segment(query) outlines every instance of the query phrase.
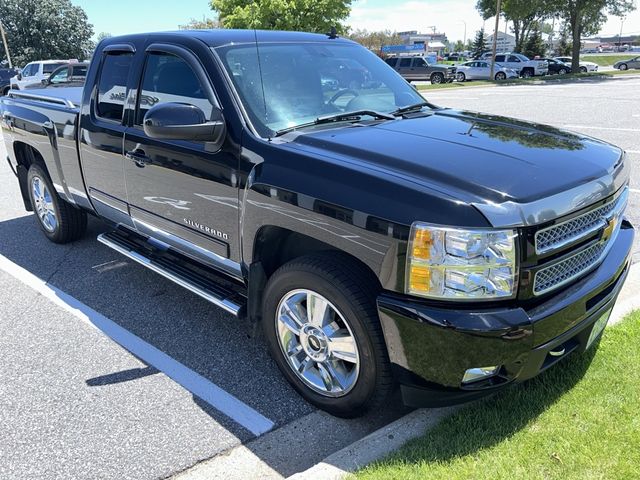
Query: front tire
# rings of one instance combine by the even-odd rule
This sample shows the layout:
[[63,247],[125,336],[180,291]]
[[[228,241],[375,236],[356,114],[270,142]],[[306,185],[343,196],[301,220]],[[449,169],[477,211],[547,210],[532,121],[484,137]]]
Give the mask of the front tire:
[[568,70],[564,68],[561,68],[558,72],[559,75],[564,75],[568,73]]
[[460,82],[465,82],[466,80],[466,76],[463,72],[459,72],[458,74],[457,72],[457,81]]
[[441,73],[437,72],[432,74],[430,78],[431,84],[443,84],[445,79],[444,75]]
[[525,78],[530,78],[534,76],[534,72],[530,69],[524,69],[522,73],[522,77]]
[[626,64],[622,64],[619,66],[619,70],[624,71],[628,70],[628,65]]
[[264,293],[263,308],[263,329],[271,355],[290,384],[310,403],[334,415],[348,418],[362,415],[381,406],[388,396],[393,386],[388,356],[376,307],[377,286],[357,263],[339,254],[320,253],[295,259],[278,269],[270,278]]
[[580,67],[580,73],[587,73],[588,71],[586,67]]
[[506,74],[503,72],[497,72],[495,76],[495,80],[500,81],[505,80],[506,78]]
[[55,190],[46,170],[35,162],[28,171],[28,181],[29,195],[38,224],[45,235],[51,242],[62,244],[71,242],[81,238],[87,227],[87,217],[86,212],[74,207],[60,198]]

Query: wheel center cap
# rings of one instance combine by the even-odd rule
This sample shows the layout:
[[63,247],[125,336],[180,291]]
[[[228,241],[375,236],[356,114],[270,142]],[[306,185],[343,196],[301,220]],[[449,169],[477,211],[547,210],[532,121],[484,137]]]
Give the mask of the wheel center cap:
[[327,341],[326,336],[323,331],[314,326],[306,324],[301,330],[300,335],[301,344],[306,354],[313,360],[319,362],[325,361],[328,355]]

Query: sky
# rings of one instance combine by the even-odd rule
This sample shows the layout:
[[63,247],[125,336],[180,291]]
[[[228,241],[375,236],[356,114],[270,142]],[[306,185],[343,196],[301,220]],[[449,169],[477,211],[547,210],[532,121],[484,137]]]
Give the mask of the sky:
[[[353,28],[365,28],[369,30],[379,30],[388,29],[397,31],[416,30],[424,33],[432,31],[432,25],[440,32],[446,33],[450,41],[462,40],[465,33],[465,21],[467,39],[471,38],[484,23],[475,9],[476,0],[354,0],[351,15],[346,23]],[[80,6],[85,10],[96,35],[101,32],[108,32],[114,35],[151,31],[176,30],[180,24],[186,24],[192,18],[200,19],[204,16],[214,17],[207,0],[181,0],[177,1],[157,0],[72,0],[73,4]],[[623,34],[640,34],[640,0],[636,0],[637,10],[628,15],[623,25]],[[620,17],[610,17],[600,32],[604,35],[616,35],[620,32],[621,22]],[[493,21],[487,21],[486,29],[493,29]]]

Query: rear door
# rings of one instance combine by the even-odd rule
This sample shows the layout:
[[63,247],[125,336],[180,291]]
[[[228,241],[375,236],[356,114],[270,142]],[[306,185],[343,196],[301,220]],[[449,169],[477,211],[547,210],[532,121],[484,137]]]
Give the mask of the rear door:
[[128,215],[128,211],[124,172],[123,142],[125,129],[124,108],[128,92],[127,87],[134,58],[135,49],[133,45],[123,44],[106,47],[100,57],[94,59],[99,65],[97,75],[92,80],[96,86],[91,93],[90,102],[83,102],[81,117],[81,128],[79,138],[79,147],[85,182],[89,196],[94,207],[99,214],[117,223],[122,223],[133,226]]
[[[168,43],[154,43],[146,49],[142,77],[139,84],[135,109],[131,123],[125,134],[124,148],[126,160],[124,169],[131,216],[137,229],[143,233],[158,239],[187,254],[235,276],[241,276],[239,261],[238,157],[229,148],[214,151],[211,144],[206,142],[155,139],[146,135],[142,126],[145,113],[154,106],[167,102],[178,102],[197,106],[210,119],[219,102],[209,75],[193,51]],[[208,50],[202,49],[201,55],[211,54]]]
[[411,67],[412,63],[412,58],[406,57],[400,57],[396,65],[396,69],[405,79],[412,80],[414,79],[412,75]]

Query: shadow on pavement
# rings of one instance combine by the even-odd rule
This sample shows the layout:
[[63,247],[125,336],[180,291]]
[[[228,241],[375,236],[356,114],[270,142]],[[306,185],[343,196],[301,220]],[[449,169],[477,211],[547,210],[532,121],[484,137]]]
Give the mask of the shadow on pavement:
[[[108,230],[108,226],[99,220],[90,217],[87,233],[83,239],[68,245],[58,245],[49,242],[40,231],[33,216],[29,215],[0,222],[0,254],[6,258],[98,312],[237,398],[275,423],[275,427],[269,434],[258,438],[205,402],[194,396],[194,402],[216,422],[241,441],[271,468],[285,477],[308,468],[328,455],[406,413],[398,398],[383,412],[377,412],[356,420],[338,419],[318,412],[299,397],[283,378],[269,355],[262,338],[254,336],[255,326],[248,321],[230,316],[200,298],[95,241],[98,234]],[[125,382],[132,382],[159,372],[153,367],[147,367],[115,372],[84,380],[87,386],[103,388]],[[322,422],[294,432],[288,429],[291,421]],[[306,454],[298,458],[289,455],[293,447]],[[220,454],[221,450],[212,452],[209,456]]]

